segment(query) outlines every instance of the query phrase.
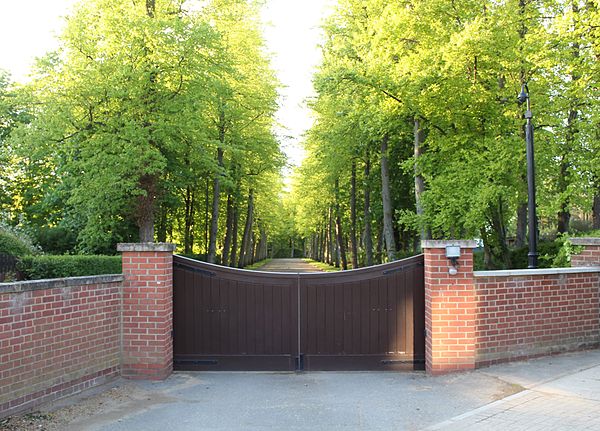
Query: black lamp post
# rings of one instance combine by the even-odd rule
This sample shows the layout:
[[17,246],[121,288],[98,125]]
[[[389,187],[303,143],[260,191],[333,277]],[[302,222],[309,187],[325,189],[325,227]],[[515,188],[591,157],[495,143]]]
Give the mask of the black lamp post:
[[536,198],[535,177],[534,152],[534,143],[532,119],[532,114],[530,104],[529,90],[527,84],[523,84],[518,99],[519,104],[526,103],[526,108],[525,117],[527,121],[525,130],[526,144],[527,166],[528,196],[528,219],[529,241],[528,266],[529,269],[537,268],[538,259],[537,246],[537,230]]

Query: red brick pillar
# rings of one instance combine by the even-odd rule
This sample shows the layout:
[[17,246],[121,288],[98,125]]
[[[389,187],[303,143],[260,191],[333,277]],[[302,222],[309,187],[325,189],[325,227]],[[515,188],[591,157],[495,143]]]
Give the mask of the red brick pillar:
[[583,246],[583,251],[571,257],[571,267],[600,267],[600,238],[584,237],[579,238],[571,238],[570,241],[574,246]]
[[163,243],[132,243],[118,245],[118,250],[122,252],[123,272],[125,279],[123,288],[122,309],[122,374],[124,378],[157,380],[166,378],[172,373],[173,365],[172,328],[172,288],[173,278],[172,259],[175,245]]
[[[476,246],[476,241],[433,241],[429,240],[422,243],[425,256],[425,297],[426,319],[426,371],[431,374],[440,374],[455,371],[475,369],[475,337],[476,303],[473,273],[473,250]],[[456,274],[451,274],[454,265],[446,256],[446,249],[448,245],[460,246],[460,254],[456,266]]]

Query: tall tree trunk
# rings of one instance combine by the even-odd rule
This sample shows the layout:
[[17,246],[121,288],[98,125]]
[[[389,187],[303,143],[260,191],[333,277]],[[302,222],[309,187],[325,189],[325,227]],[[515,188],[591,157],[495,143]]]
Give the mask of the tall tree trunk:
[[[526,74],[524,62],[525,56],[523,52],[523,48],[525,45],[525,38],[528,31],[526,14],[527,0],[519,0],[519,37],[520,41],[519,48],[521,66],[520,71],[520,83],[526,83]],[[527,242],[528,214],[528,204],[526,200],[525,202],[520,203],[517,209],[516,243],[516,247],[523,247]],[[526,133],[525,124],[524,124],[520,131],[520,135],[522,142],[526,142]],[[521,178],[522,180],[522,184],[527,185],[527,179],[525,166],[523,167]],[[503,89],[505,86],[505,81],[501,79],[499,88]],[[488,267],[486,262],[486,268]]]
[[248,204],[246,221],[240,250],[240,254],[238,266],[240,269],[247,265],[248,259],[251,258],[252,248],[252,238],[253,232],[252,232],[254,212],[254,193],[253,189],[250,189],[248,199]]
[[[569,101],[570,106],[567,119],[565,142],[565,147],[563,150],[560,163],[559,184],[558,193],[564,197],[557,215],[558,221],[558,233],[564,233],[569,232],[571,215],[570,210],[570,198],[567,194],[569,183],[569,172],[571,167],[570,156],[575,149],[578,130],[577,131],[579,113],[577,107],[580,100],[576,97],[571,97]],[[580,55],[580,45],[577,41],[571,44],[571,53],[573,63],[578,63]],[[571,0],[571,6],[575,22],[579,19],[579,2],[576,0]],[[573,86],[576,86],[581,77],[577,72],[573,71],[570,77]],[[574,28],[578,24],[574,22],[573,24]]]
[[381,190],[383,207],[383,231],[388,261],[392,261],[395,260],[396,250],[393,223],[393,208],[390,189],[390,181],[388,161],[388,151],[389,135],[386,134],[382,140],[381,147],[381,174],[382,186]]
[[517,209],[517,218],[516,235],[516,239],[515,246],[519,248],[525,246],[527,240],[528,208],[526,202],[520,204]]
[[152,175],[145,175],[140,180],[140,186],[144,193],[137,198],[137,207],[136,211],[137,215],[137,221],[139,232],[140,242],[144,243],[149,242],[154,242],[154,217],[157,181],[156,177]]
[[236,267],[237,261],[238,238],[239,224],[239,210],[238,201],[234,195],[233,210],[233,217],[232,236],[231,255],[229,263],[229,267]]
[[[136,206],[136,213],[139,232],[140,242],[154,242],[155,199],[156,198],[158,178],[154,175],[150,174],[146,174],[140,178],[139,185],[143,192],[137,199]],[[145,104],[147,105],[148,113],[152,112],[155,101],[155,86],[157,75],[151,64],[147,64],[149,74],[147,94],[145,96]],[[147,14],[150,18],[154,18],[155,8],[154,0],[146,0],[146,10]],[[148,121],[143,125],[151,131],[152,124]],[[144,47],[148,59],[150,54],[148,47]],[[150,137],[150,145],[155,147],[156,143]],[[150,120],[148,115],[146,120]]]
[[348,269],[346,252],[346,248],[343,234],[341,216],[341,211],[339,201],[339,181],[340,180],[336,179],[335,184],[335,196],[336,202],[335,206],[336,226],[336,232],[337,242],[341,264],[343,271]]
[[377,225],[377,242],[375,252],[375,262],[378,264],[383,263],[383,252],[384,244],[383,227],[383,223],[381,219]]
[[159,209],[159,219],[156,233],[158,242],[163,243],[167,241],[167,235],[168,215],[168,210],[167,206],[163,204]]
[[259,260],[263,260],[267,258],[268,254],[268,239],[267,232],[264,226],[261,224],[260,229],[260,233],[259,252],[258,254]]
[[226,228],[226,233],[224,241],[222,258],[221,261],[223,265],[227,265],[229,261],[230,252],[231,248],[233,226],[234,210],[233,197],[231,193],[229,193],[227,199],[227,205]]
[[414,120],[414,157],[415,161],[414,166],[414,183],[415,191],[416,213],[419,219],[421,225],[420,230],[420,236],[421,240],[426,240],[430,238],[429,229],[426,228],[423,218],[424,214],[422,203],[422,196],[425,190],[425,185],[421,165],[421,159],[423,152],[424,132],[421,126],[421,122],[419,118],[415,117]]
[[266,255],[265,251],[267,239],[266,231],[262,223],[258,220],[259,236],[254,255],[254,261],[256,262],[260,261],[264,259]]
[[210,211],[210,179],[208,178],[206,179],[205,196],[204,221],[204,251],[206,256],[208,255],[209,243],[209,223],[210,217],[209,219]]
[[184,201],[185,201],[184,241],[184,251],[186,254],[193,253],[193,242],[194,244],[193,232],[195,216],[195,207],[194,192],[189,185],[186,189],[185,197]]
[[600,230],[600,186],[596,185],[596,191],[593,198],[593,204],[592,211],[593,217],[592,222],[592,226],[594,230]]
[[147,15],[151,18],[153,18],[155,13],[155,0],[146,0],[146,9]]
[[595,175],[594,174],[593,181],[593,192],[592,215],[592,228],[595,230],[600,230],[600,177]]
[[321,231],[321,240],[320,257],[319,261],[324,262],[325,264],[327,255],[326,248],[327,247],[326,222],[323,222],[322,228]]
[[333,221],[333,210],[331,204],[328,209],[328,246],[329,244],[328,251],[328,259],[327,263],[334,266],[335,254],[336,253],[335,249]]
[[351,246],[352,262],[352,266],[354,269],[358,268],[358,258],[357,235],[356,233],[357,229],[357,222],[356,199],[356,162],[357,161],[353,160],[351,170],[351,184],[350,207],[351,227],[350,236]]
[[366,156],[364,172],[364,242],[366,266],[373,266],[373,239],[371,221],[371,210],[370,187],[370,170],[371,162],[368,148],[366,151]]
[[209,235],[209,244],[207,260],[210,263],[216,263],[216,247],[218,231],[220,196],[220,178],[222,174],[223,162],[223,149],[219,147],[217,150],[217,161],[219,169],[213,180],[213,191],[212,206],[211,223]]

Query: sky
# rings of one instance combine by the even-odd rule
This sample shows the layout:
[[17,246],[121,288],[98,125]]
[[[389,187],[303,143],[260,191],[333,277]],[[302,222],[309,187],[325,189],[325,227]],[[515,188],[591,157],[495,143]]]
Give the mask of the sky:
[[[291,165],[299,165],[303,156],[300,142],[303,134],[312,124],[310,112],[304,101],[312,95],[311,75],[321,59],[318,46],[321,40],[320,22],[331,9],[336,0],[267,0],[263,13],[267,46],[273,57],[272,64],[283,86],[281,90],[280,107],[277,118],[281,126],[276,130]],[[0,0],[0,68],[8,70],[15,81],[24,81],[35,58],[41,56],[57,46],[54,36],[60,33],[63,23],[62,18],[77,0]]]

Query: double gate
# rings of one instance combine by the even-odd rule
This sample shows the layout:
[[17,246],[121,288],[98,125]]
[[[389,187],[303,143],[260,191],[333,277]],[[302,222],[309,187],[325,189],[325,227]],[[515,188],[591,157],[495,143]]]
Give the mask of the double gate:
[[333,273],[273,273],[239,270],[205,263],[174,255],[174,366],[180,370],[262,370],[277,371],[300,370],[376,370],[423,369],[425,347],[424,276],[423,259],[422,255],[391,263],[362,269]]

